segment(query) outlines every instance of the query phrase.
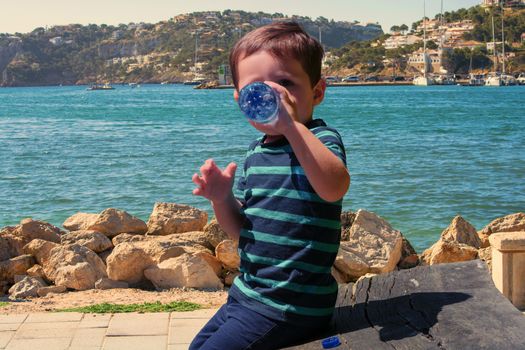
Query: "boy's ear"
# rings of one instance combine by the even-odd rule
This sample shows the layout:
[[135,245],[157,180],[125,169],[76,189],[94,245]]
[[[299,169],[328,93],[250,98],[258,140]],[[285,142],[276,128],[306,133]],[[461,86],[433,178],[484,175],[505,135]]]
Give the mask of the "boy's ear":
[[314,87],[313,90],[313,100],[314,106],[318,105],[319,104],[323,101],[325,93],[326,87],[326,81],[322,77]]
[[239,94],[237,89],[234,89],[234,91],[233,96],[235,101],[238,102],[239,98]]

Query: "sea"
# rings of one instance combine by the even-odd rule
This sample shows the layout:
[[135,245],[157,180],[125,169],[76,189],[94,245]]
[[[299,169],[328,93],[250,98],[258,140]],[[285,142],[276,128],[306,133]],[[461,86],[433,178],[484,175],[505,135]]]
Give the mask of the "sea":
[[[157,201],[191,205],[213,214],[207,200],[191,194],[194,187],[191,178],[205,160],[212,157],[222,168],[232,161],[241,166],[249,143],[260,134],[247,123],[233,99],[233,90],[198,90],[182,85],[143,85],[138,88],[118,86],[113,91],[87,91],[85,86],[0,88],[0,227],[17,224],[22,219],[30,217],[60,226],[66,218],[78,212],[97,213],[107,208],[119,208],[146,221]],[[433,244],[455,216],[460,215],[479,230],[496,218],[525,210],[525,86],[492,88],[487,87],[437,86],[426,87],[402,86],[375,87],[328,87],[324,102],[315,109],[314,117],[323,119],[341,133],[346,147],[351,186],[344,198],[343,209],[354,211],[364,209],[376,213],[405,235],[419,252]]]

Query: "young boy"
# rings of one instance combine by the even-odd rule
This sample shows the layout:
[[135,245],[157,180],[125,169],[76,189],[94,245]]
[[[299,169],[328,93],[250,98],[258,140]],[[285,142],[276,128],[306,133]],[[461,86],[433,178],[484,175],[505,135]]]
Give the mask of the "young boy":
[[231,162],[223,171],[209,158],[200,169],[201,175],[194,174],[192,180],[198,186],[192,192],[210,200],[216,217],[222,228],[235,240],[239,240],[240,268],[241,275],[236,278],[229,292],[228,301],[204,327],[192,342],[190,349],[271,349],[284,347],[313,335],[321,330],[328,324],[333,312],[337,294],[337,284],[331,274],[331,268],[339,248],[341,203],[350,183],[344,147],[339,134],[319,119],[312,120],[313,110],[324,98],[326,83],[321,77],[321,61],[324,53],[321,45],[294,22],[277,22],[257,29],[247,34],[235,45],[230,55],[230,66],[235,87],[234,98],[238,100],[240,89],[254,81],[263,81],[280,93],[281,107],[277,120],[268,124],[249,123],[265,135],[252,143],[246,156],[243,173],[237,186],[245,196],[238,201],[231,192],[237,165]]

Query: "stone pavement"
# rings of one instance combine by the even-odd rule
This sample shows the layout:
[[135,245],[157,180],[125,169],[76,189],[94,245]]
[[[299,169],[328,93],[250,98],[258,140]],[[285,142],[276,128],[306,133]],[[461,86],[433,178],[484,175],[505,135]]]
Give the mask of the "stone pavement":
[[57,350],[61,349],[84,350],[95,350],[99,349],[110,350],[160,349],[167,350],[186,350],[195,335],[218,309],[203,309],[189,312],[154,313],[87,314],[77,313],[52,313],[0,314],[0,349],[10,350],[14,349],[19,350]]

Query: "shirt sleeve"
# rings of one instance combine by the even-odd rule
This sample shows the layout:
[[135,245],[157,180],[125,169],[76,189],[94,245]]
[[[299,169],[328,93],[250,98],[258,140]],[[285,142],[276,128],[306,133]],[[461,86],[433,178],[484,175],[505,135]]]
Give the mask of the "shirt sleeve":
[[345,148],[343,143],[342,138],[338,132],[334,129],[326,127],[320,127],[313,130],[314,135],[335,155],[344,163],[345,167],[347,166]]

